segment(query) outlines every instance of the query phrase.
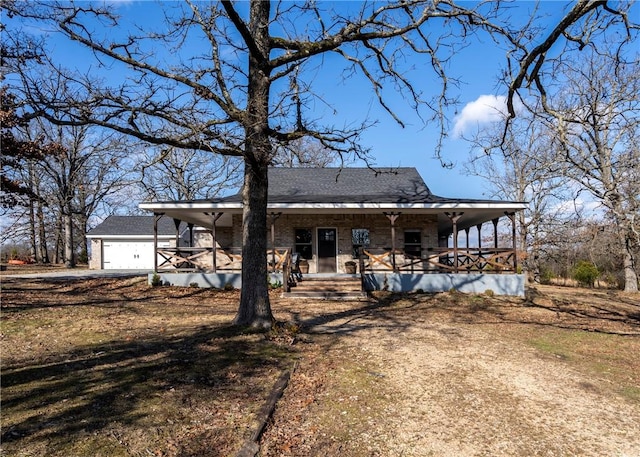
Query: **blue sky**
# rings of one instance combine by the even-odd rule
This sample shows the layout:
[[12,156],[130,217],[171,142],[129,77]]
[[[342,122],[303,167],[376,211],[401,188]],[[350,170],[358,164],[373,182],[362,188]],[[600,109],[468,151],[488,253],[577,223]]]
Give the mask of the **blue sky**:
[[[426,123],[403,107],[403,101],[389,91],[391,104],[399,109],[407,125],[403,129],[383,111],[375,101],[369,86],[360,81],[350,80],[343,85],[330,70],[322,73],[316,87],[341,101],[338,106],[341,116],[356,121],[363,120],[366,115],[379,123],[364,134],[362,143],[369,148],[377,166],[409,166],[417,168],[433,192],[442,196],[476,198],[487,198],[486,188],[488,184],[481,179],[465,175],[462,167],[470,150],[469,143],[456,137],[462,133],[471,134],[478,126],[482,126],[493,119],[497,108],[504,104],[505,88],[497,85],[497,76],[506,63],[505,51],[497,48],[485,35],[482,41],[470,40],[467,47],[456,55],[448,67],[449,74],[460,79],[461,85],[452,93],[458,97],[461,104],[447,113],[451,122],[449,139],[445,141],[442,156],[443,160],[454,164],[453,169],[444,169],[434,155],[440,128],[434,123]],[[135,24],[147,24],[158,8],[154,2],[115,1],[109,0],[110,4]],[[90,53],[64,41],[59,41],[54,34],[49,42],[56,59],[66,66],[83,66],[91,57]],[[541,7],[548,15],[548,23],[553,24],[561,15],[568,2],[558,1],[554,2],[542,2]],[[412,81],[428,95],[434,92],[432,77],[425,76],[423,80],[418,69]],[[513,17],[519,20],[527,17],[534,3],[522,1],[514,4]]]

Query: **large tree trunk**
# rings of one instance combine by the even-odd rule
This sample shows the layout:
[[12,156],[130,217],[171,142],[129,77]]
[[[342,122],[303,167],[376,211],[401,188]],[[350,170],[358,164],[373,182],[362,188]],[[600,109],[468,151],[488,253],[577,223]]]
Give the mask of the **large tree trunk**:
[[89,253],[88,245],[88,241],[86,235],[87,234],[88,218],[85,214],[79,214],[78,218],[78,222],[79,228],[81,232],[79,236],[81,241],[79,257],[79,262],[85,264],[83,263],[88,263],[88,251]]
[[638,292],[638,278],[635,266],[635,262],[632,239],[628,234],[624,241],[624,267],[625,283],[624,292]]
[[35,209],[34,207],[35,203],[34,199],[30,199],[29,206],[29,224],[30,246],[30,256],[34,259],[36,263],[41,263],[37,241],[36,232],[36,226]]
[[75,266],[74,240],[73,233],[73,220],[70,208],[67,208],[66,214],[63,214],[64,234],[64,263],[66,268],[74,268]]
[[45,225],[44,214],[42,206],[44,205],[40,201],[37,206],[37,213],[39,236],[39,242],[40,256],[41,262],[45,264],[49,264],[50,260],[48,250],[48,246],[47,242]]
[[267,191],[268,187],[267,166],[263,164],[247,161],[245,165],[243,196],[243,238],[242,261],[242,287],[240,305],[233,324],[246,325],[259,328],[270,328],[274,321],[270,306],[267,279],[267,261],[266,257],[267,241]]
[[257,48],[250,52],[249,62],[247,115],[244,121],[245,134],[243,204],[242,288],[240,306],[233,323],[240,325],[247,325],[258,328],[270,328],[274,321],[270,306],[267,279],[267,212],[268,168],[271,158],[271,146],[268,129],[270,81],[266,64],[269,54],[269,17],[270,3],[257,0],[252,0],[250,8],[249,28]]

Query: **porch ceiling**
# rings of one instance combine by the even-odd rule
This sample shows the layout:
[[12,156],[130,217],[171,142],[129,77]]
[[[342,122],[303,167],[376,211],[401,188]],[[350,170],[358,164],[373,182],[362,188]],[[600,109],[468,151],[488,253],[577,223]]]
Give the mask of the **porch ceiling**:
[[[452,223],[445,213],[449,212],[464,213],[458,221],[458,226],[461,230],[505,216],[505,212],[517,212],[526,208],[528,204],[519,202],[471,202],[458,201],[443,203],[291,203],[273,203],[268,205],[268,212],[275,212],[285,214],[379,214],[383,212],[399,212],[403,214],[438,214],[438,233],[444,235],[452,233]],[[242,204],[233,202],[151,202],[139,204],[139,208],[157,213],[162,213],[166,216],[207,228],[212,226],[212,213],[224,213],[216,222],[217,227],[232,226],[232,214],[242,214]]]

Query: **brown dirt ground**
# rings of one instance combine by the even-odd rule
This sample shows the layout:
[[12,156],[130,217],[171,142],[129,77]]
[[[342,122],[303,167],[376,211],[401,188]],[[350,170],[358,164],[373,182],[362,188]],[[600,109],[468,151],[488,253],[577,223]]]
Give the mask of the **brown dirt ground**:
[[[289,322],[286,332],[270,336],[280,348],[264,347],[265,351],[285,351],[289,356],[272,354],[273,367],[253,366],[250,372],[227,359],[205,378],[179,381],[175,372],[157,377],[152,393],[157,399],[153,406],[161,416],[175,399],[180,418],[137,417],[127,412],[91,431],[81,427],[64,429],[73,437],[107,433],[121,453],[104,451],[101,455],[233,455],[251,426],[251,420],[278,375],[295,360],[296,368],[261,440],[260,456],[530,456],[640,456],[640,296],[611,291],[538,286],[524,299],[456,294],[378,294],[368,301],[341,302],[281,299],[275,292],[271,304],[277,320]],[[264,346],[258,336],[219,331],[232,319],[239,293],[182,288],[151,288],[133,279],[99,279],[59,282],[2,278],[2,367],[4,375],[76,360],[91,365],[106,352],[135,352],[138,362],[189,363],[187,349],[216,354],[228,343],[238,359],[251,357],[250,345]],[[59,425],[51,418],[34,428],[31,436],[3,420],[3,436],[12,440],[0,450],[1,455],[62,455],[44,451],[51,437],[39,439],[47,428]],[[3,394],[3,411],[33,400]],[[100,376],[109,377],[123,362],[105,361]],[[136,398],[139,379],[120,386]],[[72,401],[77,385],[65,396],[53,396],[49,401]],[[174,345],[180,357],[166,358],[168,343]],[[137,441],[149,440],[148,427],[152,427],[154,440],[146,448]],[[157,340],[162,339],[162,351],[150,351]],[[212,398],[194,390],[195,385],[214,394]],[[81,352],[78,348],[79,334],[85,335]],[[89,308],[93,318],[85,320]]]

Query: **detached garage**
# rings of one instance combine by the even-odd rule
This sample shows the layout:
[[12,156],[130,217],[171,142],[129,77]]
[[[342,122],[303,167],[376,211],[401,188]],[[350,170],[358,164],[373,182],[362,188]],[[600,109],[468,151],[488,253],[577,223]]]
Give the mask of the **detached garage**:
[[[136,269],[153,271],[154,265],[154,216],[109,216],[105,221],[96,227],[87,234],[87,238],[90,239],[91,253],[89,264],[90,269]],[[182,222],[177,228],[172,218],[161,218],[158,222],[158,247],[176,247],[176,240],[183,246],[185,233],[188,232],[187,225]]]

